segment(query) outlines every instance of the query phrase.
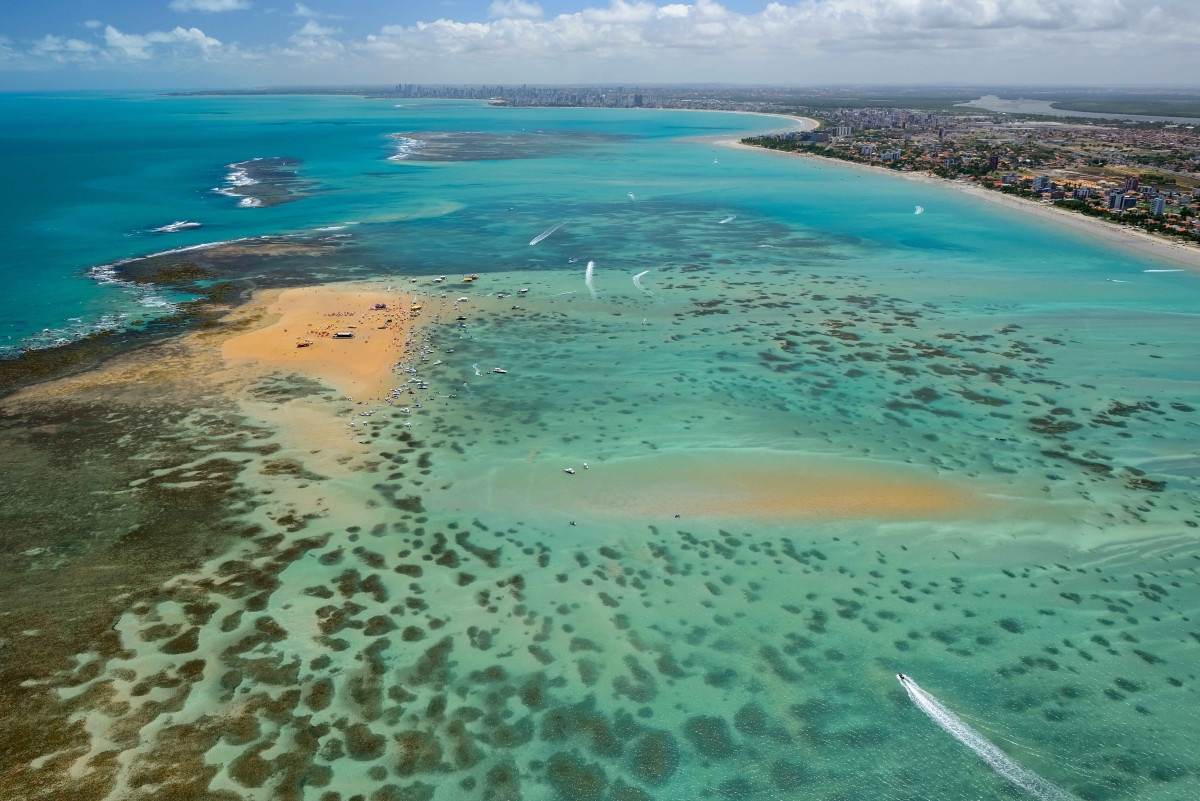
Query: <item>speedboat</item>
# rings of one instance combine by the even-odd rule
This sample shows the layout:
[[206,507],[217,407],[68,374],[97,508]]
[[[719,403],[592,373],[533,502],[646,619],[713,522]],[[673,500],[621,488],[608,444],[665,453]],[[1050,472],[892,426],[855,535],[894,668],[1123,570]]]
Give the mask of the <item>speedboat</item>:
[[524,294],[530,291],[529,290],[528,288],[522,288],[518,290],[518,294]]
[[570,257],[568,260],[568,264],[576,263],[580,259],[577,257]]
[[491,371],[494,373],[502,374],[506,374],[507,372],[506,370],[499,368],[495,368]]
[[902,673],[897,673],[897,678],[902,684],[906,682],[911,680],[909,677]]
[[565,467],[564,472],[568,474],[575,474],[575,470],[572,468],[566,468]]

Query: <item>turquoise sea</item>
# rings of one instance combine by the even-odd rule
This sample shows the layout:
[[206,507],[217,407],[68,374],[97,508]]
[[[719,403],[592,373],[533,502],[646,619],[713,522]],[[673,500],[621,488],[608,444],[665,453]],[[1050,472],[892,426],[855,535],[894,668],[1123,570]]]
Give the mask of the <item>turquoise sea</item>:
[[[204,489],[243,535],[152,593],[111,591],[118,612],[102,639],[77,643],[77,673],[49,673],[21,687],[54,690],[73,741],[26,760],[3,778],[18,788],[77,786],[85,798],[520,799],[1190,799],[1200,795],[1200,541],[1200,283],[1196,274],[940,185],[718,144],[787,123],[753,114],[490,108],[483,104],[332,97],[185,97],[0,95],[4,260],[0,344],[10,355],[172,314],[189,291],[127,280],[125,259],[216,242],[303,243],[304,253],[238,258],[216,246],[170,256],[261,287],[358,280],[424,294],[423,332],[396,382],[427,381],[421,407],[345,398],[285,374],[210,408],[129,414],[130,397],[89,396],[87,458],[59,459],[70,419],[5,428],[5,436],[47,465],[37,492],[7,493],[10,532],[36,519],[31,504],[64,504],[50,546],[11,533],[5,562],[47,575],[88,564],[175,516],[201,515],[169,499]],[[337,436],[361,445],[351,463],[328,458],[328,431],[279,425],[287,409],[316,402],[336,418]],[[90,492],[106,512],[70,512]],[[154,234],[176,220],[202,227]]]

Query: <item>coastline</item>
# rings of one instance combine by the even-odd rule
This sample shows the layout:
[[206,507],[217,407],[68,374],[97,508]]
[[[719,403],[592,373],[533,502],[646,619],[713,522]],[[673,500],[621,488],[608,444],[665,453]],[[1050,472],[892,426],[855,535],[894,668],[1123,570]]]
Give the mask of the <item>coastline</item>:
[[945,179],[922,172],[905,172],[803,152],[787,152],[758,147],[722,137],[716,144],[724,146],[775,154],[782,157],[797,156],[819,162],[867,171],[873,174],[885,174],[912,181],[941,186],[963,192],[973,197],[1037,216],[1091,235],[1099,236],[1106,242],[1140,254],[1147,255],[1177,264],[1192,271],[1200,272],[1200,247],[1195,247],[1161,237],[1139,229],[1118,225],[1106,220],[1089,217],[1048,204],[1043,204],[1011,196],[967,182]]

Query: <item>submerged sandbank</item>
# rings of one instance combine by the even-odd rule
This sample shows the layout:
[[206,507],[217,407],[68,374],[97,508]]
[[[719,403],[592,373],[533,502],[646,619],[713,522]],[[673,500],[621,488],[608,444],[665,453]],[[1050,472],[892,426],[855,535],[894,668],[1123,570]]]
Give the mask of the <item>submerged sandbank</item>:
[[[672,453],[590,463],[585,470],[581,461],[550,462],[546,459],[498,464],[459,482],[444,500],[450,507],[459,504],[514,511],[525,508],[580,517],[685,518],[733,518],[769,521],[856,518],[928,518],[968,514],[989,504],[984,496],[959,484],[899,465],[866,464],[842,458],[778,452],[717,449]],[[564,473],[566,466],[575,470],[574,474]]]

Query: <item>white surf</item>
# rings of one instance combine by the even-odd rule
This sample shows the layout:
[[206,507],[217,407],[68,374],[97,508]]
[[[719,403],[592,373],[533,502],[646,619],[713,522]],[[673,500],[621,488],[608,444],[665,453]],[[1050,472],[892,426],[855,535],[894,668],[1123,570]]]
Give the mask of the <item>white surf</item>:
[[1018,765],[996,746],[948,710],[932,696],[920,688],[912,679],[907,677],[899,679],[914,704],[941,728],[973,751],[996,772],[1012,783],[1044,801],[1075,801],[1073,796],[1042,777]]
[[586,267],[585,274],[585,283],[590,293],[593,300],[597,298],[597,294],[594,288],[593,282],[594,270],[594,261],[589,261]]

